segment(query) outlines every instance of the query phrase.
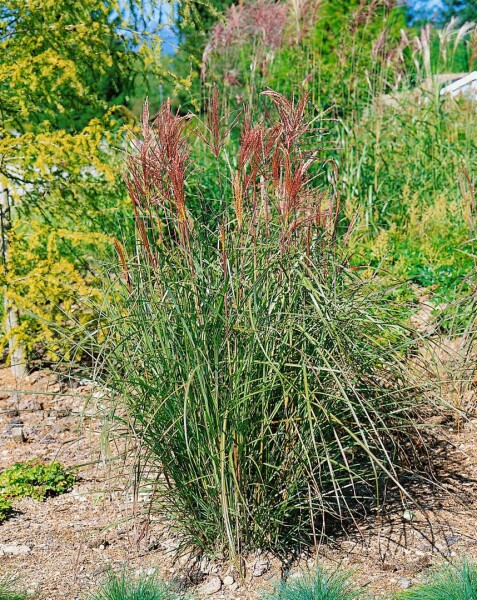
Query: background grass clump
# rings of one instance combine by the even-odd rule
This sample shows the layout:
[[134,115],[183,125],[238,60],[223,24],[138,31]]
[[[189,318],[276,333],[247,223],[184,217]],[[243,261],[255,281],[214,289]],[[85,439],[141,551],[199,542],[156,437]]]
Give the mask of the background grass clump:
[[[399,481],[424,441],[417,431],[423,388],[415,376],[405,364],[414,341],[400,324],[401,310],[375,283],[360,280],[337,247],[338,196],[332,182],[324,188],[316,185],[323,162],[314,121],[307,118],[307,96],[293,102],[271,91],[264,93],[268,118],[245,119],[237,152],[230,149],[228,131],[213,108],[205,123],[193,123],[165,105],[152,127],[145,112],[142,137],[129,161],[128,185],[136,218],[137,252],[126,254],[118,243],[125,281],[120,296],[112,294],[106,308],[109,336],[102,353],[108,389],[118,403],[118,416],[126,410],[129,429],[147,450],[160,492],[160,508],[172,517],[187,541],[212,552],[217,547],[228,549],[232,557],[252,548],[266,548],[279,555],[313,543],[328,528],[344,526],[380,501],[385,485],[400,487]],[[219,178],[231,180],[214,227],[195,219],[188,209],[187,180],[193,158],[189,137],[203,139],[218,163]]]
[[[271,49],[249,38],[246,20],[230,10],[212,33],[206,57],[205,83],[223,88],[226,106],[233,107],[245,100],[255,107],[257,91],[268,86],[282,93],[291,94],[305,90],[310,94],[319,123],[330,134],[322,139],[339,166],[337,186],[342,195],[344,222],[354,222],[354,232],[350,240],[354,266],[375,277],[376,271],[388,280],[406,282],[402,294],[417,305],[419,295],[428,295],[440,312],[468,292],[467,277],[475,268],[475,220],[476,127],[474,103],[463,98],[451,99],[439,96],[441,75],[451,79],[453,73],[475,70],[477,53],[475,24],[454,21],[440,28],[425,27],[421,30],[406,25],[404,7],[386,3],[333,2],[305,3],[301,10],[309,10],[308,18],[300,21],[300,9],[287,4],[280,43]],[[407,293],[410,282],[417,287],[417,295]]]

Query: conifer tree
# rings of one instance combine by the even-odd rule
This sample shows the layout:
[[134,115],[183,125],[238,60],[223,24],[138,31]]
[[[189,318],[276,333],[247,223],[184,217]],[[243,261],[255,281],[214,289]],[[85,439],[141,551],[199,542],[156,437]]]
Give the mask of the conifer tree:
[[129,117],[125,108],[138,76],[153,65],[159,68],[160,44],[159,32],[144,42],[133,28],[125,22],[117,0],[4,0],[0,12],[0,176],[3,265],[2,276],[6,310],[4,317],[6,338],[10,345],[10,358],[17,362],[15,374],[21,375],[24,370],[25,356],[40,345],[49,344],[50,359],[61,359],[62,347],[54,328],[69,320],[84,298],[95,294],[95,273],[90,261],[99,243],[110,233],[123,194],[120,181],[112,164],[112,148],[120,143],[121,126]]

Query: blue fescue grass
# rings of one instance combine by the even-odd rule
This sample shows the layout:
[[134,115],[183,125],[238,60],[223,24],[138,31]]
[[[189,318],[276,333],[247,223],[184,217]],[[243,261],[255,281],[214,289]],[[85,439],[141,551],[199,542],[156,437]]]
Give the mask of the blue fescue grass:
[[328,572],[319,567],[317,571],[313,574],[305,574],[295,579],[284,582],[279,586],[270,594],[265,596],[263,600],[366,600],[363,591],[358,589],[347,572],[338,571],[332,572]]
[[168,586],[159,580],[156,575],[143,575],[134,577],[125,572],[118,574],[109,572],[97,591],[93,592],[90,597],[90,600],[177,600],[183,596],[173,590]]
[[20,590],[17,579],[12,577],[6,576],[0,576],[0,600],[26,600],[27,594]]
[[464,560],[456,565],[445,565],[433,570],[426,584],[420,585],[398,596],[399,600],[477,600],[477,565]]

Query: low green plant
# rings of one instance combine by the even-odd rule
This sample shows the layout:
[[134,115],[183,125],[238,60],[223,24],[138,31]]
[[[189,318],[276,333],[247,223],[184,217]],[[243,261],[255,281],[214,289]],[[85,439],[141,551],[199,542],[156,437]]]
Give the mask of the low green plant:
[[90,597],[90,600],[177,600],[183,596],[174,591],[163,583],[159,581],[155,575],[143,575],[133,578],[124,572],[117,574],[111,571],[107,575],[105,580],[97,591],[93,592]]
[[456,565],[447,564],[435,569],[429,577],[427,584],[420,585],[400,595],[398,600],[475,600],[477,597],[477,565],[464,560]]
[[0,579],[0,600],[24,600],[27,598],[27,594],[21,590],[18,586],[18,581],[14,577],[8,576],[2,576]]
[[362,591],[357,588],[348,573],[341,571],[328,572],[319,567],[315,573],[311,574],[305,574],[295,579],[284,582],[271,593],[264,596],[263,600],[364,600],[365,597]]
[[49,496],[55,496],[70,491],[75,479],[73,474],[58,462],[44,463],[34,460],[18,463],[0,473],[0,521],[6,518],[12,510],[11,501],[28,496],[40,501]]
[[1,522],[10,516],[10,515],[12,511],[12,504],[11,502],[4,499],[4,498],[0,497],[0,522]]

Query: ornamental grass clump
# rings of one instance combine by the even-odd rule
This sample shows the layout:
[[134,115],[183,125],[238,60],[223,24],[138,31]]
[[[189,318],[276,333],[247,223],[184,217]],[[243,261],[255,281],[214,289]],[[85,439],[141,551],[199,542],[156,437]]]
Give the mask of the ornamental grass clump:
[[135,578],[124,572],[117,574],[111,571],[109,572],[99,588],[90,595],[90,600],[178,600],[185,595],[176,593],[169,587],[163,583],[154,575],[140,575]]
[[7,576],[3,575],[5,576],[0,576],[0,600],[25,600],[29,596],[25,591],[21,590],[18,586],[18,581],[15,577],[11,576]]
[[[338,246],[339,199],[333,186],[333,168],[329,168],[329,189],[317,189],[318,174],[325,167],[319,146],[320,135],[307,115],[307,97],[291,102],[273,91],[265,91],[264,117],[255,122],[245,113],[237,152],[214,107],[205,124],[171,112],[167,103],[151,126],[146,105],[142,134],[128,160],[128,185],[137,224],[136,250],[127,251],[117,242],[125,284],[111,295],[107,311],[110,332],[102,353],[108,388],[127,416],[130,433],[146,448],[151,469],[157,474],[159,509],[171,517],[187,541],[207,550],[226,549],[232,558],[254,547],[282,554],[314,543],[331,527],[345,525],[379,503],[387,486],[401,487],[400,478],[425,445],[418,431],[421,388],[405,364],[412,341],[398,321],[399,313],[384,293],[349,270],[343,257],[347,233]],[[223,204],[217,227],[196,219],[188,209],[188,177],[197,163],[193,154],[201,144],[220,165],[227,165],[228,173],[222,172]]]
[[358,589],[348,573],[341,571],[327,572],[320,567],[314,574],[304,574],[294,579],[282,583],[271,593],[264,596],[262,600],[366,600],[362,590]]
[[477,597],[477,565],[464,560],[456,564],[440,565],[439,569],[434,569],[428,579],[428,583],[420,585],[398,596],[399,600],[475,600]]

